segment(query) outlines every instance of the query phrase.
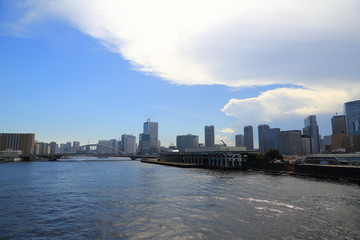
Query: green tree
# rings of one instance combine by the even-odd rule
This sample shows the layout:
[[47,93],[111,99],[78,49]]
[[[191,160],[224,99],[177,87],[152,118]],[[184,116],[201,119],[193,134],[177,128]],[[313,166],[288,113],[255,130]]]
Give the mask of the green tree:
[[265,153],[265,158],[267,162],[274,162],[276,160],[283,160],[283,157],[277,149],[270,149],[269,151]]

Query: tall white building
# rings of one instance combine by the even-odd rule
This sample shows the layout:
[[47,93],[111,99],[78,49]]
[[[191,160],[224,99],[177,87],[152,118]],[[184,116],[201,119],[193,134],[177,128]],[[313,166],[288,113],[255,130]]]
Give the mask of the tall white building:
[[310,136],[311,140],[311,153],[314,154],[320,153],[320,144],[319,129],[317,124],[316,117],[315,115],[311,115],[306,118],[305,117],[304,123],[303,134],[306,135]]
[[150,139],[149,140],[149,154],[155,154],[159,152],[159,148],[158,131],[158,122],[151,122],[149,118],[144,124],[143,134],[148,134]]
[[136,154],[136,137],[132,135],[127,134],[123,134],[121,137],[121,151],[122,151],[128,154]]

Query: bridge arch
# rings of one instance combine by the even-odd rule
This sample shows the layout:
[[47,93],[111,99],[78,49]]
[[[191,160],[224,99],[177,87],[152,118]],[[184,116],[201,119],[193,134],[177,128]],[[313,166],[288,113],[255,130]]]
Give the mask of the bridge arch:
[[121,154],[122,155],[126,156],[129,155],[124,152],[120,150],[106,145],[98,144],[85,144],[87,145],[77,146],[79,147],[74,147],[63,153],[65,155],[71,153],[75,150],[84,148],[89,147],[101,147],[109,149],[117,152]]

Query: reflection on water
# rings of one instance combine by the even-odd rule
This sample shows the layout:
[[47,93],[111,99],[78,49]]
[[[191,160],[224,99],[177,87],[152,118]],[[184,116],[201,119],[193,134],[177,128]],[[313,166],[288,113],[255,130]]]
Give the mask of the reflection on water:
[[358,186],[286,176],[275,176],[258,173],[235,171],[230,172],[199,169],[186,169],[141,163],[137,161],[89,161],[83,160],[74,161],[9,163],[0,165],[0,237],[7,239],[125,239],[248,239],[360,239],[360,190]]

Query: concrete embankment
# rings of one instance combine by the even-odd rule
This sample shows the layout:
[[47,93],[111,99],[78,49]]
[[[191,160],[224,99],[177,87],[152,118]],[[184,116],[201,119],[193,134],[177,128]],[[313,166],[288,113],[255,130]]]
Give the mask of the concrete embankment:
[[200,164],[191,164],[187,163],[171,162],[158,161],[155,159],[142,159],[141,162],[155,164],[170,166],[176,167],[189,168],[204,168],[207,166]]
[[295,175],[298,176],[304,176],[321,178],[340,179],[358,182],[360,183],[360,167],[355,166],[337,165],[329,165],[307,164],[277,164],[265,163],[261,164],[257,163],[249,163],[248,161],[246,168],[250,170],[257,170],[275,173]]

